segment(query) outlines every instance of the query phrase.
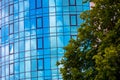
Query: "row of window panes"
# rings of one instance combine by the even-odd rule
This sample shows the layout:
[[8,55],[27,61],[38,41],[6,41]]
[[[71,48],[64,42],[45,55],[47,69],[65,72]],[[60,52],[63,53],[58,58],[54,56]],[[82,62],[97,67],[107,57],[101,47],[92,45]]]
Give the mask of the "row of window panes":
[[9,76],[10,73],[10,75],[14,73],[18,73],[32,71],[42,71],[44,69],[45,70],[52,69],[56,69],[57,67],[55,62],[57,61],[57,58],[48,58],[42,59],[44,58],[40,58],[32,60],[23,61],[12,63],[8,64],[10,65],[5,65],[1,67],[0,68],[1,71],[5,70],[2,68],[6,68],[6,71]]

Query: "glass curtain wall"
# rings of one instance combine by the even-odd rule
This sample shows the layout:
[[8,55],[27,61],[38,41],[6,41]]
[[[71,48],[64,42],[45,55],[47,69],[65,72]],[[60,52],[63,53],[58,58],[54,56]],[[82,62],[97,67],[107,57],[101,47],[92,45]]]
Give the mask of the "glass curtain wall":
[[62,80],[62,76],[60,74],[59,67],[56,66],[56,61],[60,60],[64,53],[63,47],[67,45],[71,37],[75,39],[77,34],[77,30],[79,27],[82,21],[79,17],[79,14],[84,11],[89,9],[89,3],[84,4],[83,5],[82,0],[0,0],[0,80]]

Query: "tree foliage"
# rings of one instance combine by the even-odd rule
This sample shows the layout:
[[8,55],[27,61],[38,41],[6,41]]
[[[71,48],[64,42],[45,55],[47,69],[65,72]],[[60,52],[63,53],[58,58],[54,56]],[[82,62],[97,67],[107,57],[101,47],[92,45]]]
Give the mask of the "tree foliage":
[[60,69],[62,76],[64,80],[120,80],[120,38],[120,0],[92,0],[95,4],[95,8],[94,6],[91,10],[83,12],[81,15],[81,17],[84,21],[80,28],[78,30],[77,40],[71,39],[68,45],[64,48],[66,52],[65,53],[62,59],[56,64],[58,65],[62,65],[62,67]]

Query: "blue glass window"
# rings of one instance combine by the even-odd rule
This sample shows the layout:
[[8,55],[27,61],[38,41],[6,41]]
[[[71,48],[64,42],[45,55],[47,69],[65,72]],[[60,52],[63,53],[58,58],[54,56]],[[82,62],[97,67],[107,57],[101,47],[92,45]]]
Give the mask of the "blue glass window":
[[41,8],[42,6],[42,0],[36,0],[36,6],[37,8]]
[[38,38],[37,41],[37,47],[38,49],[43,48],[43,42],[42,38]]
[[18,3],[17,3],[15,4],[14,5],[14,13],[18,13]]
[[9,47],[10,54],[13,54],[13,47],[14,49],[12,42]]
[[12,15],[13,13],[13,4],[9,5],[9,14]]
[[37,62],[38,66],[37,64],[38,70],[43,70],[43,59],[41,58],[42,59],[38,59]]
[[13,74],[14,70],[14,67],[12,66],[14,66],[12,62],[10,65],[9,63],[9,68],[10,74]]
[[35,9],[35,0],[30,0],[30,9]]
[[42,24],[43,26],[42,22],[43,22],[41,17],[40,17],[38,18],[37,19],[37,28],[42,28]]
[[69,5],[73,6],[76,5],[76,0],[69,0]]
[[24,8],[23,3],[24,2],[19,2],[19,12],[22,12]]
[[14,25],[14,33],[18,32],[18,22],[15,22]]
[[76,26],[77,24],[77,15],[73,15],[75,14],[71,15],[70,16],[70,25],[72,26]]
[[13,23],[9,25],[9,34],[13,34]]

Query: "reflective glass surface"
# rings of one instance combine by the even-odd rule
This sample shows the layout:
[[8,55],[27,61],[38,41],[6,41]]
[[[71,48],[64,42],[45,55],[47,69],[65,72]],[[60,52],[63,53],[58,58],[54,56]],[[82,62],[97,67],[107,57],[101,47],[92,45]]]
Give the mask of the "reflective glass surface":
[[81,12],[89,9],[89,3],[83,4],[82,5],[82,0],[0,0],[0,80],[62,80],[62,77],[59,70],[60,66],[56,66],[56,62],[61,59],[64,54],[64,52],[63,47],[67,45],[70,39],[71,38],[72,38],[76,39],[77,31],[77,30],[82,22],[82,21],[79,17],[79,16]]

